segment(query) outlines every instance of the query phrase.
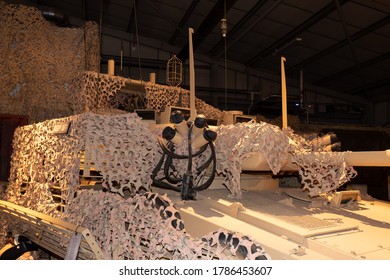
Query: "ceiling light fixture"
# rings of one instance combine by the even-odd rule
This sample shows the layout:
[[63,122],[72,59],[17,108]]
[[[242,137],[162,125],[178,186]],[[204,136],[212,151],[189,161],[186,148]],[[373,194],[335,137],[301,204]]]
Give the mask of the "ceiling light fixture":
[[222,18],[221,21],[221,32],[223,37],[226,37],[227,33],[227,20],[226,18]]
[[298,37],[289,42],[285,44],[285,45],[278,49],[274,49],[276,50],[271,54],[274,56],[275,56],[282,51],[294,43],[302,41],[302,38]]

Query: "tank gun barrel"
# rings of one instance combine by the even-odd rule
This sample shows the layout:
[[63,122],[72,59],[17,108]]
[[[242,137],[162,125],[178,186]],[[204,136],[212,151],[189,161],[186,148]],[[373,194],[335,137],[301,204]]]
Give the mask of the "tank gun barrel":
[[[345,160],[349,166],[382,167],[390,167],[390,149],[382,151],[363,151],[345,152]],[[251,152],[242,162],[242,171],[270,171],[270,169],[266,159],[262,153],[258,152]],[[281,170],[284,171],[298,171],[298,166],[292,162],[292,156],[290,153],[287,160],[283,162]],[[317,152],[320,153],[327,153],[325,152]]]
[[390,149],[386,149],[388,150],[380,151],[364,151],[350,152],[345,155],[346,162],[351,166],[355,166],[378,167],[385,167],[390,166]]

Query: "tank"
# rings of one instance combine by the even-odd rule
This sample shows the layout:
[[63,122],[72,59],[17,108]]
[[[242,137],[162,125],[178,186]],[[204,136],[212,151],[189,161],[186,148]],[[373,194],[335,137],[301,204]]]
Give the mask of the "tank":
[[[88,259],[278,259],[316,260],[329,259],[390,259],[389,228],[389,202],[375,200],[367,194],[363,186],[350,185],[340,192],[339,187],[346,184],[355,174],[353,166],[389,166],[389,151],[363,152],[329,152],[326,148],[330,143],[318,137],[309,141],[291,131],[267,123],[254,121],[202,128],[216,133],[210,139],[198,131],[191,134],[190,127],[195,124],[190,119],[180,144],[163,134],[165,127],[176,128],[174,123],[151,126],[149,121],[145,122],[135,113],[115,111],[99,111],[51,120],[18,128],[14,137],[14,152],[12,157],[10,181],[0,201],[1,224],[4,235],[8,232],[10,237],[36,246],[31,258]],[[188,151],[197,136],[205,140],[194,148],[189,169]],[[10,243],[3,239],[2,258],[19,255],[9,253]],[[42,249],[51,253],[42,257]],[[194,190],[183,195],[185,189]],[[175,154],[183,156],[176,159]]]
[[[364,152],[333,152],[328,139],[316,138],[312,141],[294,133],[287,125],[286,102],[282,103],[283,124],[281,128],[264,122],[254,121],[254,117],[220,111],[195,97],[195,88],[192,37],[193,30],[189,29],[190,89],[155,84],[155,77],[148,82],[90,71],[78,71],[72,74],[73,81],[54,85],[59,94],[67,94],[66,104],[72,115],[47,120],[18,128],[14,136],[9,182],[0,191],[0,259],[69,259],[162,260],[239,259],[252,260],[283,259],[308,260],[339,259],[390,259],[389,229],[390,209],[388,202],[372,199],[360,186],[341,191],[338,189],[357,174],[352,166],[389,166],[388,151]],[[180,122],[161,122],[162,117],[170,116],[172,107],[185,108],[190,116],[179,129]],[[94,66],[99,66],[99,50],[96,38],[90,35],[83,37],[92,43],[87,61]],[[198,113],[218,125],[201,128],[199,134],[193,124]],[[152,110],[156,122],[142,119],[134,112],[138,109]],[[291,173],[300,180],[281,184],[282,179],[291,178]],[[36,101],[44,104],[52,93],[41,90],[45,99]],[[282,95],[286,95],[284,71],[282,71]],[[59,68],[64,75],[68,78],[68,73]],[[162,133],[167,126],[170,132]]]

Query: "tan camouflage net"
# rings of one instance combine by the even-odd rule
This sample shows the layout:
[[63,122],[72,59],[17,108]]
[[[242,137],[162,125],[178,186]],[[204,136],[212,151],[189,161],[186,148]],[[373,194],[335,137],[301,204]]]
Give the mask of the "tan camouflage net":
[[322,137],[316,137],[307,140],[301,136],[297,135],[290,129],[286,129],[284,132],[290,140],[289,152],[292,156],[292,162],[297,164],[301,183],[304,191],[307,191],[309,197],[314,197],[323,194],[330,194],[345,183],[349,181],[357,175],[357,172],[352,168],[354,167],[348,165],[345,159],[345,154],[349,152],[325,152],[326,146],[319,144],[319,143],[323,142],[318,140]]
[[146,83],[145,86],[147,105],[148,108],[157,110],[158,111],[162,111],[168,106],[174,106],[174,105],[178,106],[179,104],[180,96],[182,95],[188,94],[188,91],[184,89],[179,87],[159,85],[158,84]]
[[[162,130],[150,131],[135,113],[117,114],[98,114],[90,112],[62,119],[56,119],[18,128],[15,134],[14,145],[14,153],[12,158],[10,183],[7,189],[6,200],[40,212],[61,218],[63,214],[58,209],[59,202],[53,199],[54,192],[60,188],[61,203],[70,219],[81,219],[84,226],[96,230],[97,238],[107,252],[107,257],[120,258],[143,258],[147,259],[160,258],[202,258],[199,252],[205,253],[199,247],[206,248],[209,256],[221,258],[216,252],[222,251],[221,243],[214,243],[224,236],[232,236],[231,233],[221,231],[203,241],[193,241],[195,245],[191,244],[180,230],[177,236],[172,234],[172,229],[168,227],[172,216],[161,216],[155,206],[149,207],[140,193],[144,191],[151,192],[151,180],[150,175],[160,156],[160,148],[157,144],[157,137]],[[218,136],[215,143],[218,163],[217,171],[225,175],[225,184],[233,197],[239,198],[241,194],[239,181],[241,170],[240,162],[250,152],[260,152],[264,154],[274,175],[278,172],[291,147],[294,147],[294,155],[298,163],[302,163],[305,140],[268,123],[248,123],[217,127]],[[111,192],[91,192],[85,197],[79,191],[79,173],[82,156],[85,164],[88,157],[94,168],[101,172],[104,186]],[[135,239],[124,240],[120,237],[127,236],[127,232],[117,232],[108,226],[105,218],[114,216],[112,222],[119,219],[116,215],[131,217],[131,223],[139,225],[148,225],[150,230],[157,235],[148,235],[149,239],[144,239],[142,228],[131,227],[132,233]],[[341,169],[336,172],[327,169],[325,174],[320,170],[314,169],[313,158],[309,158],[311,164],[301,164],[303,178],[319,173],[330,182],[342,182]],[[305,182],[316,184],[308,190],[313,194],[320,188],[321,192],[327,192],[339,186],[335,183],[319,184],[315,180]],[[235,245],[252,241],[236,236],[237,242],[229,245],[231,250],[236,249]],[[174,250],[171,244],[177,244],[178,240],[183,240],[183,248]],[[322,160],[334,158],[339,153],[327,153]],[[130,229],[128,220],[117,221],[127,226],[126,231]],[[119,211],[123,202],[130,212]],[[327,167],[333,167],[341,160],[329,162]],[[155,246],[161,250],[149,250],[150,246]],[[255,251],[253,257],[258,253],[262,256],[263,250]],[[142,211],[134,205],[145,205]],[[178,176],[183,174],[178,163]],[[132,193],[125,201],[125,192]],[[103,228],[107,235],[100,238]],[[61,125],[66,128],[59,134]],[[209,246],[217,246],[214,252]],[[347,179],[352,174],[344,173]],[[161,227],[162,223],[167,223],[167,227]],[[137,246],[143,250],[135,252]],[[176,220],[176,225],[180,225],[180,221]],[[96,215],[97,208],[101,215]],[[110,202],[104,203],[106,197]],[[340,167],[347,168],[345,164]],[[7,230],[3,225],[2,230]]]
[[83,28],[65,28],[56,26],[55,24],[44,19],[41,12],[37,8],[20,5],[7,4],[0,0],[0,98],[0,112],[18,115],[28,115],[30,123],[66,116],[74,114],[66,101],[66,89],[74,78],[81,72],[86,70],[93,71],[98,71],[100,63],[98,25],[88,21]]
[[87,141],[86,148],[87,153],[90,152],[91,160],[94,164],[95,169],[101,171],[103,178],[103,186],[112,192],[116,192],[125,197],[125,192],[136,193],[141,189],[150,190],[151,183],[151,179],[150,175],[160,155],[160,150],[157,144],[156,134],[155,136],[134,112],[129,114],[109,115],[96,115],[92,118],[88,118],[85,139]]
[[304,152],[294,153],[293,159],[299,165],[299,174],[301,178],[301,182],[303,186],[303,190],[308,192],[309,197],[314,197],[322,194],[326,194],[332,192],[357,175],[356,171],[351,167],[347,165],[344,157],[345,153],[341,152],[335,153],[328,153],[324,152],[320,153]]
[[95,111],[98,109],[111,109],[112,107],[110,101],[117,92],[118,91],[125,86],[126,82],[131,80],[119,76],[115,76],[88,71],[87,72],[81,73],[73,80],[68,89],[68,101],[73,111],[77,114],[87,111]]
[[[272,172],[276,174],[280,171],[281,165],[288,156],[288,152],[299,155],[301,151],[306,152],[310,145],[307,141],[291,132],[287,138],[279,127],[262,122],[257,123],[238,124],[234,126],[221,126],[217,128],[218,135],[216,143],[215,141],[218,160],[217,172],[225,176],[225,184],[233,197],[240,198],[241,194],[240,186],[241,162],[248,152],[260,152],[264,154]],[[111,107],[110,101],[115,94],[129,79],[92,72],[86,72],[81,76],[80,91],[85,101],[74,103],[82,106],[75,110],[92,109]],[[146,83],[147,95],[147,103],[149,107],[158,110],[178,100],[180,94],[183,102],[182,106],[188,106],[189,96],[188,91],[177,88]],[[123,174],[118,176],[114,170],[105,176],[105,186],[123,195],[125,189],[132,191],[134,182],[136,182],[137,190],[144,182],[136,179],[139,173],[135,172],[129,172],[131,178],[124,178]],[[332,191],[344,182],[327,174],[323,176],[332,180],[333,184],[326,184],[319,189],[316,182],[312,188],[309,195],[313,196],[318,193]],[[216,109],[210,110],[206,103],[197,100],[200,107],[196,109],[202,113],[207,111],[208,117],[222,118],[222,112]],[[106,151],[95,149],[94,157],[99,158],[106,156],[105,163],[95,162],[99,167],[107,172],[108,157],[111,161],[113,158],[107,155]],[[302,160],[298,161],[299,157],[297,155],[297,162],[302,170],[302,183],[306,184],[311,180],[307,178],[309,164],[299,164]],[[94,142],[99,143],[101,135],[105,130],[96,130],[90,130],[92,137],[96,132]],[[117,143],[116,137],[132,137],[128,135],[119,135],[115,132],[109,141]],[[178,176],[182,176],[184,168],[178,168]],[[113,155],[122,160],[125,152],[121,151],[122,155]],[[120,166],[130,166],[128,162],[116,164]],[[330,153],[325,156],[331,158],[338,156]],[[337,170],[347,170],[348,166],[341,169],[336,165]],[[143,135],[146,140],[153,135]],[[168,97],[173,94],[175,96],[172,100]],[[106,122],[106,118],[102,118],[100,122]],[[119,130],[122,134],[126,134],[125,130]],[[72,96],[71,100],[78,100]],[[115,160],[111,165],[116,165]],[[184,147],[182,153],[186,153]],[[183,161],[182,166],[187,165]],[[351,178],[348,174],[347,180]]]
[[[282,130],[278,127],[264,122],[258,123],[252,121],[245,123],[238,123],[234,125],[221,125],[216,128],[217,138],[214,142],[217,160],[216,173],[224,177],[223,185],[228,189],[232,198],[241,199],[242,194],[240,184],[242,168],[242,162],[250,153],[257,152],[263,155],[270,169],[274,175],[278,174],[290,157],[297,166],[304,191],[308,191],[308,195],[312,197],[333,192],[356,175],[356,171],[346,163],[344,158],[345,152],[324,152],[324,147],[318,145],[317,138],[307,140],[301,136],[294,134],[292,130]],[[186,170],[188,160],[173,159],[173,164],[176,169],[171,175],[176,178],[181,178]],[[193,170],[197,170],[197,168],[207,161],[210,155],[209,149],[193,160]],[[181,145],[173,147],[177,155],[187,155],[188,143],[186,137]],[[198,174],[194,171],[194,187],[201,183],[204,173]],[[161,171],[156,178],[160,179],[165,176]],[[181,187],[181,182],[176,185]]]
[[[122,194],[127,189],[135,192],[142,188],[150,189],[151,180],[149,175],[159,154],[156,138],[135,113],[112,115],[101,115],[93,113],[86,113],[61,119],[56,119],[18,128],[15,133],[14,140],[14,151],[12,156],[10,181],[7,191],[7,200],[40,212],[54,211],[56,205],[52,197],[52,191],[59,188],[62,201],[66,202],[71,201],[79,186],[80,159],[86,149],[92,163],[102,174],[104,186],[111,190]],[[56,127],[61,124],[70,126],[69,132],[60,134],[56,133]],[[115,185],[120,185],[119,190]]]
[[[251,152],[260,152],[264,155],[271,170],[275,175],[280,171],[282,163],[286,162],[289,152],[293,157],[297,155],[295,161],[299,167],[302,184],[309,190],[309,195],[312,196],[333,191],[354,176],[353,168],[346,165],[344,160],[336,164],[334,159],[341,157],[335,153],[328,153],[324,155],[335,165],[326,165],[346,175],[344,177],[334,176],[323,169],[323,178],[329,178],[323,181],[324,185],[320,186],[315,180],[311,180],[308,175],[312,170],[309,164],[301,164],[302,160],[299,155],[308,151],[321,151],[321,147],[317,147],[310,142],[290,131],[283,131],[277,126],[263,122],[224,126],[219,126],[217,130],[218,136],[215,142],[217,158],[217,173],[225,176],[224,184],[231,193],[232,197],[241,198],[240,180],[242,160]],[[82,110],[83,106],[89,110],[96,110],[100,108],[112,109],[120,107],[128,107],[128,99],[122,98],[123,103],[113,97],[130,79],[91,72],[86,72],[81,79],[82,88],[80,92],[84,99],[76,104],[84,104],[78,110]],[[158,112],[169,106],[189,107],[189,91],[178,87],[160,85],[147,82],[144,86],[146,92],[145,104],[148,109],[153,109]],[[223,112],[207,104],[199,99],[196,99],[196,109],[199,114],[203,114],[208,118],[223,120]],[[175,160],[174,163],[177,168],[177,176],[181,177],[187,165],[186,161]],[[187,141],[184,141],[181,147],[177,148],[178,154],[186,154]],[[195,162],[194,170],[210,155],[206,153]],[[203,177],[202,173],[195,180],[195,185]],[[317,159],[312,158],[314,166]],[[308,182],[314,183],[308,188]]]
[[79,156],[82,146],[79,138],[69,136],[60,134],[54,134],[54,128],[56,125],[69,123],[72,119],[75,125],[73,130],[83,130],[75,128],[80,117],[76,116],[68,118],[52,120],[26,126],[20,127],[15,131],[13,143],[13,152],[11,162],[9,185],[7,189],[7,200],[14,203],[18,204],[43,213],[54,211],[51,215],[55,215],[55,209],[58,204],[54,202],[51,190],[58,186],[61,190],[64,201],[73,195],[79,181],[78,174],[80,165]]
[[286,161],[288,154],[289,142],[286,136],[279,127],[262,122],[258,123],[252,121],[247,123],[238,123],[234,125],[220,126],[217,129],[217,141],[215,141],[217,158],[217,172],[226,176],[224,183],[231,193],[234,198],[241,198],[240,177],[242,169],[241,166],[242,160],[247,157],[249,152],[259,152],[263,153],[272,172],[276,174],[280,171],[282,163]]
[[[68,101],[73,111],[78,114],[87,111],[95,111],[101,109],[109,110],[113,109],[136,109],[142,106],[147,109],[152,109],[158,112],[164,111],[167,106],[172,106],[189,107],[189,91],[182,88],[155,84],[148,82],[142,82],[145,93],[140,92],[139,96],[128,95],[118,92],[128,83],[133,83],[136,81],[122,77],[87,71],[81,74],[74,79],[68,89]],[[198,114],[203,114],[208,118],[216,119],[222,121],[223,117],[223,112],[209,105],[196,97],[195,102],[195,106]],[[133,98],[132,103],[133,108],[130,108],[129,98]]]
[[[190,91],[182,88],[155,84],[150,83],[146,83],[145,88],[146,92],[147,106],[148,108],[153,109],[160,111],[164,109],[168,106],[177,106],[189,108],[190,106]],[[210,119],[214,119],[218,120],[222,123],[223,117],[223,112],[216,108],[206,103],[200,99],[195,97],[195,107],[198,114],[202,114]]]
[[8,183],[0,181],[0,200],[3,200],[5,196],[6,192],[7,184]]
[[109,193],[90,191],[80,191],[77,197],[66,210],[63,217],[66,221],[82,225],[90,229],[103,251],[106,259],[130,259],[135,260],[165,259],[169,260],[220,259],[245,259],[249,260],[262,259],[270,259],[269,255],[265,253],[261,246],[246,236],[224,230],[220,230],[209,234],[200,239],[193,238],[185,231],[185,227],[180,215],[168,197],[148,192],[143,194],[138,194],[126,200],[119,196]]
[[291,129],[281,130],[279,127],[263,122],[258,123],[251,121],[246,123],[239,123],[227,126],[222,125],[217,128],[218,137],[215,142],[217,158],[217,173],[225,176],[224,184],[230,192],[232,197],[240,199],[242,195],[240,185],[240,177],[242,170],[241,164],[243,159],[251,152],[258,152],[263,154],[268,164],[270,169],[274,175],[278,174],[290,155],[292,162],[297,164],[297,168],[304,191],[307,191],[309,196],[312,197],[333,192],[342,185],[357,175],[356,171],[346,163],[344,156],[346,152],[324,152],[324,147],[317,144],[316,138],[308,140],[296,134]]
[[[13,160],[11,166],[11,181],[7,190],[7,200],[40,212],[68,220],[90,228],[106,253],[107,258],[120,259],[124,258],[147,259],[161,258],[172,259],[184,259],[241,258],[245,259],[268,258],[260,246],[247,237],[221,230],[210,234],[202,240],[195,240],[185,233],[182,222],[170,202],[163,215],[158,207],[148,205],[150,199],[135,193],[140,189],[150,190],[150,170],[155,166],[157,154],[157,137],[145,128],[136,114],[104,115],[87,113],[72,117],[53,120],[18,128],[15,135]],[[78,179],[81,155],[86,146],[95,168],[101,171],[106,186],[111,192],[80,192]],[[58,211],[57,204],[53,199],[53,191],[58,186],[61,190],[62,200],[65,204],[65,214]],[[133,189],[133,195],[126,200],[112,192],[123,194],[125,188]],[[70,124],[69,132],[58,134],[58,126]],[[131,233],[134,238],[123,238]],[[177,229],[173,235],[172,226]],[[3,233],[6,228],[3,223]],[[118,190],[114,186],[121,186]],[[111,217],[108,222],[106,217]]]

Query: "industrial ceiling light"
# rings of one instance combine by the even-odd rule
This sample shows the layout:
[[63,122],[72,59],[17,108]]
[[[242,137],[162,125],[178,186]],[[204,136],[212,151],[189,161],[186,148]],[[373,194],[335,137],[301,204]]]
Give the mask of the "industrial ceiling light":
[[291,45],[297,42],[301,42],[302,40],[302,38],[298,37],[294,39],[284,45],[278,49],[274,49],[276,50],[271,54],[274,56],[275,56],[282,51]]
[[227,33],[227,20],[226,18],[222,18],[221,21],[221,32],[223,37],[226,37]]

